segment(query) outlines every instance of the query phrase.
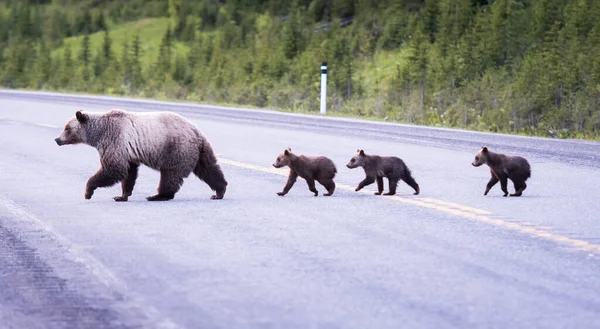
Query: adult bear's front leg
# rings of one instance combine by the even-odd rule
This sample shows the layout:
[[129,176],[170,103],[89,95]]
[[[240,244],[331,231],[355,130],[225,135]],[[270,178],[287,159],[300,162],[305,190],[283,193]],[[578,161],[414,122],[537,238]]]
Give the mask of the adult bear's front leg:
[[120,196],[114,197],[114,200],[118,202],[123,202],[128,201],[128,197],[131,196],[133,191],[138,174],[139,165],[134,163],[130,163],[127,177],[123,180],[121,180],[122,190],[122,195]]
[[119,168],[110,168],[103,167],[98,170],[98,172],[89,178],[86,185],[85,199],[90,199],[94,193],[95,189],[105,187],[109,187],[124,179],[126,177],[123,170],[119,170]]

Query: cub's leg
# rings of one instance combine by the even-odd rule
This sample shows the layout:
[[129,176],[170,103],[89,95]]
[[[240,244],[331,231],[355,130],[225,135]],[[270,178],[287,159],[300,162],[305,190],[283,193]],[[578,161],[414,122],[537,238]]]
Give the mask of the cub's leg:
[[296,181],[298,176],[298,174],[292,170],[290,170],[289,176],[286,184],[282,192],[278,192],[277,195],[282,196],[286,195],[292,187]]
[[334,181],[332,180],[334,179],[320,179],[319,182],[322,185],[327,189],[328,193],[325,193],[324,196],[331,196],[334,192],[336,186]]
[[383,177],[381,176],[377,176],[376,180],[377,186],[378,191],[373,194],[377,195],[381,195],[383,193],[384,187]]
[[507,189],[507,181],[508,179],[506,175],[504,174],[500,176],[500,180],[501,188],[504,193],[504,195],[502,196],[506,197],[509,193]]
[[396,178],[388,178],[389,184],[389,192],[382,195],[390,195],[388,196],[394,195],[396,194],[396,190],[397,186],[399,180]]
[[490,190],[494,185],[498,183],[499,180],[498,179],[493,173],[492,176],[489,181],[487,185],[486,184],[486,189],[484,193],[484,196],[487,195]]
[[515,181],[514,182],[515,192],[514,194],[510,194],[510,196],[521,196],[523,191],[525,190],[526,186],[525,182]]
[[360,190],[366,186],[367,186],[375,182],[375,177],[367,176],[364,180],[360,182],[358,186],[355,190],[355,191],[359,191]]
[[420,192],[420,188],[416,181],[415,181],[413,177],[409,176],[407,176],[403,178],[403,179],[407,185],[408,185],[414,189],[415,191],[414,195],[418,195]]
[[318,191],[315,186],[315,182],[314,179],[310,178],[306,178],[306,181],[310,191],[314,193],[314,196],[318,196]]

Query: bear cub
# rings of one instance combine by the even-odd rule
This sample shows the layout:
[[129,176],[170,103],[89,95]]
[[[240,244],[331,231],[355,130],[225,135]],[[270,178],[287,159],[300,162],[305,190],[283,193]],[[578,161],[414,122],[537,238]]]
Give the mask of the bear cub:
[[383,178],[387,176],[389,184],[389,192],[383,195],[395,195],[398,182],[402,180],[415,190],[414,196],[420,194],[420,187],[412,176],[411,172],[402,159],[394,156],[388,156],[368,155],[360,148],[346,166],[351,169],[359,167],[363,167],[367,178],[361,181],[355,191],[359,191],[364,187],[377,181],[378,192],[373,193],[376,195],[381,195],[384,189]]
[[525,182],[527,179],[531,177],[531,169],[530,165],[526,159],[520,156],[512,156],[493,152],[484,146],[476,155],[472,165],[476,167],[486,164],[490,167],[491,177],[485,189],[484,195],[487,195],[491,188],[500,181],[502,190],[505,198],[509,194],[507,188],[507,179],[509,179],[513,182],[515,190],[515,194],[510,194],[510,196],[521,196],[527,186]]
[[323,156],[316,156],[294,155],[290,147],[278,156],[273,166],[276,168],[281,168],[287,166],[290,168],[289,176],[286,184],[282,192],[276,193],[280,196],[286,195],[295,183],[298,176],[305,179],[308,185],[310,191],[314,193],[314,196],[318,196],[318,191],[315,186],[315,180],[326,188],[327,192],[324,196],[331,196],[334,192],[336,186],[333,180],[337,172],[336,166],[331,159]]

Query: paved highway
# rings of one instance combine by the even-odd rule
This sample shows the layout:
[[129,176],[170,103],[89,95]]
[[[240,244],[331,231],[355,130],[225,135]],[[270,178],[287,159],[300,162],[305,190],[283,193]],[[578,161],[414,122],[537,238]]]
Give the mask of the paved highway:
[[[129,99],[28,92],[0,91],[0,328],[592,328],[600,328],[600,160],[599,143],[530,138],[259,111]],[[225,200],[211,201],[212,190],[191,175],[173,201],[153,203],[144,198],[155,193],[159,174],[143,166],[130,202],[114,203],[112,197],[120,194],[120,186],[98,189],[91,200],[83,199],[85,182],[99,167],[97,151],[86,145],[58,147],[53,140],[77,109],[103,111],[114,107],[134,111],[172,110],[190,119],[207,135],[220,159],[229,184]],[[374,196],[375,184],[353,192],[364,175],[361,169],[348,170],[345,165],[358,147],[369,153],[400,156],[408,164],[422,190],[418,197],[402,182],[395,197]],[[301,179],[285,197],[276,196],[285,184],[287,171],[272,168],[273,160],[287,147],[300,154],[327,155],[338,165],[337,190],[333,196],[312,196]],[[484,198],[489,169],[470,166],[476,151],[485,144],[494,151],[525,155],[534,169],[523,198],[503,198],[499,184]]]

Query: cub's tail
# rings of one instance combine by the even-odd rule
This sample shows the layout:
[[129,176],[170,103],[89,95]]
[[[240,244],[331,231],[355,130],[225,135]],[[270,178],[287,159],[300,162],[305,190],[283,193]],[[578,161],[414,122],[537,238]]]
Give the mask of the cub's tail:
[[212,147],[208,141],[204,140],[199,153],[199,159],[193,173],[206,183],[213,191],[217,191],[215,195],[210,198],[214,199],[222,199],[225,193],[228,184],[224,177],[224,175],[218,163]]

